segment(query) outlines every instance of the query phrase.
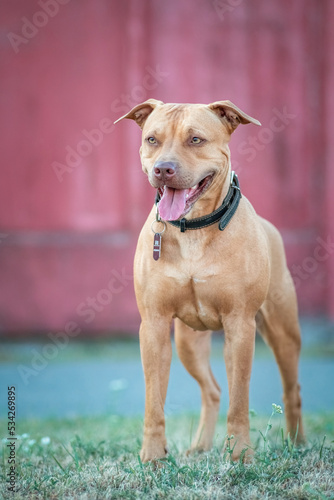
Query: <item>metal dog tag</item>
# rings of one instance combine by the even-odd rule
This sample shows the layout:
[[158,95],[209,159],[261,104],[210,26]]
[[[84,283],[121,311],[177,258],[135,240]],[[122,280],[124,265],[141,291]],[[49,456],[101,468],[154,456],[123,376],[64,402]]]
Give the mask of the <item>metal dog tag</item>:
[[155,232],[154,237],[153,256],[154,260],[158,260],[160,258],[161,254],[161,235],[160,233],[156,233]]
[[[161,251],[162,235],[164,232],[166,228],[166,223],[162,220],[161,219],[158,210],[158,206],[156,209],[156,219],[152,222],[151,229],[154,234],[153,255],[153,259],[157,261],[160,257],[161,255]],[[154,224],[162,224],[163,228],[161,232],[157,232],[153,229]]]

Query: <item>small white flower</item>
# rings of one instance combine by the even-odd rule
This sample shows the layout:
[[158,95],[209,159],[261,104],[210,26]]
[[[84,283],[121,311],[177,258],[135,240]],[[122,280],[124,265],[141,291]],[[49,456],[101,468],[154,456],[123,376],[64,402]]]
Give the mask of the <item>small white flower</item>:
[[[21,438],[23,439],[27,439],[29,436],[29,434],[27,433],[23,433],[25,434],[22,434]],[[19,436],[18,437],[19,439]]]
[[41,443],[42,445],[46,445],[50,444],[51,441],[50,437],[46,436],[46,437],[41,438]]
[[282,407],[279,405],[274,404],[276,403],[272,403],[272,406],[273,412],[280,414],[284,413],[283,412]]
[[28,446],[32,447],[30,446],[33,446],[36,442],[36,440],[35,439],[31,439],[27,442]]

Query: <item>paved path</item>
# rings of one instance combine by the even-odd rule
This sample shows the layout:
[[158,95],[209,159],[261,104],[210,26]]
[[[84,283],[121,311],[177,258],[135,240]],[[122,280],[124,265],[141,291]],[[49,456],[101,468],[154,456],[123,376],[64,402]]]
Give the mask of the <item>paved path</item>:
[[[49,363],[38,375],[29,377],[27,386],[25,385],[17,370],[17,364],[7,363],[0,365],[0,416],[5,417],[7,413],[6,392],[8,385],[16,385],[18,417],[20,420],[33,417],[73,417],[79,415],[119,414],[126,415],[144,415],[144,383],[141,365],[139,358],[121,361],[93,360]],[[300,372],[304,412],[313,412],[334,410],[334,363],[332,358],[301,359]],[[250,407],[260,414],[270,414],[272,403],[282,404],[281,397],[281,385],[277,367],[274,360],[266,359],[254,359],[250,395]],[[166,415],[191,411],[198,412],[200,407],[200,394],[197,384],[185,370],[176,358],[172,363],[170,380],[166,404]],[[222,388],[222,396],[221,413],[225,414],[228,406],[228,395],[226,375],[223,360],[216,358],[212,360],[213,371]]]

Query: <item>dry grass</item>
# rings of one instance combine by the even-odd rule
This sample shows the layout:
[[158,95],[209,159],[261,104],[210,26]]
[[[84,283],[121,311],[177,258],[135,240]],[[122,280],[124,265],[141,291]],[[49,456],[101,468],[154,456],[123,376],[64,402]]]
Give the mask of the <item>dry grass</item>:
[[142,432],[142,420],[138,418],[126,418],[115,416],[57,421],[38,421],[20,422],[19,427],[25,432],[18,441],[16,450],[17,468],[16,493],[8,493],[5,474],[8,470],[6,443],[3,443],[1,497],[15,499],[158,499],[162,498],[185,499],[299,499],[308,500],[334,498],[334,415],[312,416],[305,418],[309,444],[302,448],[295,447],[293,441],[282,438],[283,419],[278,415],[273,415],[273,426],[268,425],[268,418],[252,417],[252,434],[256,449],[253,464],[230,463],[227,456],[223,457],[221,451],[224,438],[225,421],[221,419],[218,425],[214,448],[211,452],[188,457],[183,453],[189,445],[197,419],[189,416],[169,417],[167,427],[170,455],[158,468],[150,464],[142,464],[138,456]]

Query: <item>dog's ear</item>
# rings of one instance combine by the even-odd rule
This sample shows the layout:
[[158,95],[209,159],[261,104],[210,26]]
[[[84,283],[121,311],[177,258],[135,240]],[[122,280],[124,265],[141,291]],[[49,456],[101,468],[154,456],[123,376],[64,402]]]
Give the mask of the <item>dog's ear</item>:
[[148,99],[148,100],[136,106],[130,111],[126,114],[118,119],[114,122],[115,124],[123,119],[133,119],[142,129],[145,122],[150,113],[159,105],[165,104],[163,102],[158,100],[152,99]]
[[252,123],[261,127],[261,123],[257,120],[248,115],[241,110],[230,101],[226,100],[224,101],[219,101],[209,104],[208,106],[212,111],[216,113],[221,120],[226,124],[231,134],[235,130],[240,123],[245,124]]

